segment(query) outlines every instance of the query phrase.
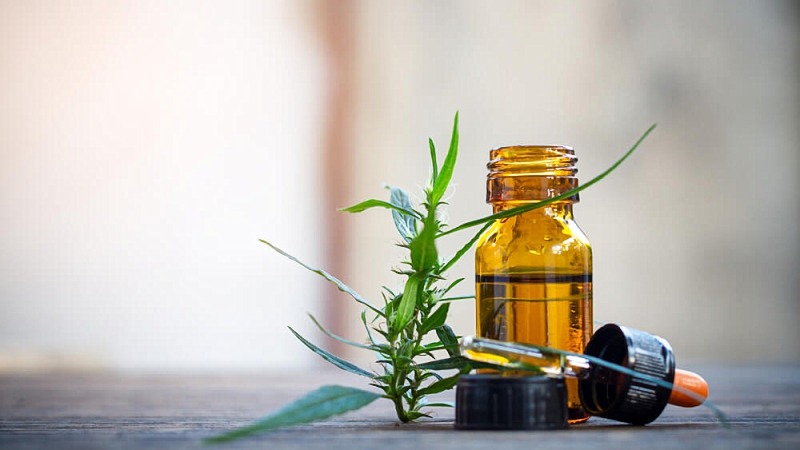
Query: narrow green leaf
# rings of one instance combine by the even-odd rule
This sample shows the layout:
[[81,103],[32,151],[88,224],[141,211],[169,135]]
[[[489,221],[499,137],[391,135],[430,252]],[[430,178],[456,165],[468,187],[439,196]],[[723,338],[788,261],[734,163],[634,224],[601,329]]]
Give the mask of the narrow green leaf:
[[391,204],[391,203],[385,201],[374,199],[370,199],[349,207],[341,208],[340,211],[355,213],[359,213],[372,208],[380,207],[403,213],[412,217],[421,218],[421,215],[415,211]]
[[[393,221],[399,233],[406,243],[410,243],[417,234],[416,227],[416,217],[397,210],[393,208],[392,213]],[[400,188],[388,186],[390,193],[390,203],[403,210],[413,210],[413,206],[406,191]]]
[[443,407],[454,408],[456,403],[452,402],[437,402],[435,403],[426,403],[422,406],[427,408],[428,407]]
[[382,337],[388,341],[390,337],[388,332],[385,331],[378,328],[373,328],[373,331],[375,331],[381,335]]
[[438,263],[438,254],[435,242],[437,229],[434,216],[435,212],[431,212],[425,222],[422,230],[409,244],[412,269],[418,273],[426,273],[432,271]]
[[413,421],[418,419],[422,417],[430,418],[431,417],[429,414],[423,413],[419,411],[412,411],[414,410],[406,412],[405,417],[406,415],[406,421]]
[[423,354],[429,354],[434,351],[441,350],[445,349],[444,343],[438,342],[432,342],[421,346],[415,353],[416,355]]
[[432,188],[435,184],[438,177],[438,165],[436,151],[435,147],[434,142],[430,137],[429,139],[429,144],[430,152],[432,167],[432,172],[430,184]]
[[458,122],[459,115],[457,111],[455,116],[452,135],[449,149],[435,182],[431,194],[431,208],[435,208],[438,203],[441,199],[449,185],[452,177],[457,157],[459,141]]
[[384,394],[389,394],[391,390],[390,386],[389,386],[384,383],[385,384],[375,383],[369,383],[369,385],[382,390],[384,391]]
[[336,286],[341,291],[349,295],[358,303],[381,315],[381,311],[370,304],[363,297],[341,281],[327,272],[321,269],[314,268],[308,265],[269,242],[260,238],[259,241],[265,244],[280,254],[310,271],[319,275]]
[[445,391],[450,389],[456,385],[461,374],[456,374],[456,375],[439,380],[428,386],[422,389],[418,390],[418,395],[429,395]]
[[285,406],[271,415],[249,425],[206,439],[210,443],[221,443],[250,435],[288,426],[310,423],[364,407],[375,400],[382,397],[380,394],[349,387],[334,385],[324,386]]
[[444,324],[441,326],[436,328],[436,333],[440,341],[444,346],[449,356],[454,357],[460,356],[459,342],[457,337],[450,326]]
[[391,379],[391,376],[387,374],[388,375],[376,376],[375,379],[376,381],[386,383],[386,384],[390,383]]
[[653,124],[620,159],[607,169],[597,176],[588,182],[557,196],[537,202],[538,203],[528,204],[506,210],[478,219],[467,222],[449,230],[439,233],[437,238],[454,233],[461,230],[501,219],[508,218],[529,211],[569,198],[602,180],[612,172],[629,157],[655,128],[657,124]]
[[417,365],[418,368],[426,370],[444,370],[461,369],[466,366],[470,366],[471,368],[473,362],[462,356],[453,356],[453,357],[431,361],[423,363]]
[[451,290],[457,285],[466,279],[462,277],[453,281],[442,291],[442,295],[446,294]]
[[419,381],[423,381],[426,379],[431,378],[435,378],[436,380],[440,380],[444,378],[435,372],[425,371],[423,372],[422,372],[421,376],[416,379]]
[[367,345],[343,338],[331,332],[324,327],[312,314],[308,313],[308,315],[317,327],[327,336],[345,344],[355,347],[369,350],[378,351],[381,349],[376,346]]
[[474,299],[476,295],[465,295],[463,296],[456,296],[443,298],[438,301],[440,302],[451,302],[463,300]]
[[288,327],[291,332],[305,345],[314,352],[321,356],[321,357],[335,366],[343,370],[372,379],[376,376],[375,375],[329,352],[318,347],[304,338],[292,328]]
[[413,317],[417,306],[420,293],[420,281],[419,276],[413,275],[407,279],[405,286],[395,317],[391,324],[391,329],[397,334],[406,327]]
[[442,266],[440,273],[444,272],[451,268],[457,261],[467,253],[480,238],[483,234],[494,222],[494,220],[486,222],[475,235],[455,253],[453,257]]
[[[387,324],[393,324],[396,306],[400,301],[390,300],[392,301],[387,302],[383,310],[383,314],[387,319]],[[402,297],[396,297],[399,299],[403,298]]]
[[377,345],[375,340],[372,335],[370,326],[367,323],[366,314],[366,310],[365,310],[361,312],[361,320],[363,324],[365,330],[367,334],[367,336],[369,340],[372,345]]
[[428,332],[444,325],[446,320],[449,309],[450,303],[444,303],[436,309],[421,325],[418,332],[419,336],[423,336],[428,333]]
[[382,290],[391,297],[395,297],[397,295],[393,290],[386,286],[382,286]]

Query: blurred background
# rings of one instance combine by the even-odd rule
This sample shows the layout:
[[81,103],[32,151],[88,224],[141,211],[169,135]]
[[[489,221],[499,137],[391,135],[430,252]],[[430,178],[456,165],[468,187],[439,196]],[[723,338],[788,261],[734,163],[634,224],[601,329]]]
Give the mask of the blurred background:
[[[400,286],[403,280],[389,272],[403,257],[389,212],[373,211],[352,217],[334,210],[368,198],[389,198],[383,184],[402,186],[419,196],[429,174],[427,137],[446,149],[455,110],[461,114],[461,151],[447,213],[452,224],[485,215],[485,166],[490,148],[518,144],[561,144],[575,147],[584,182],[610,165],[655,121],[659,126],[637,154],[608,179],[582,194],[575,216],[593,243],[595,319],[649,330],[670,340],[679,358],[750,362],[800,359],[800,233],[800,7],[791,1],[405,2],[371,1],[0,1],[0,371],[117,369],[153,371],[189,370],[303,369],[322,363],[286,330],[288,324],[326,346],[363,362],[373,357],[339,348],[315,330],[306,311],[349,339],[363,340],[357,309],[349,299],[257,241],[263,237],[315,266],[325,267],[377,303],[381,285]],[[473,302],[464,300],[452,313],[452,325],[460,335],[474,331]],[[474,277],[470,255],[450,272],[452,277]],[[441,251],[452,252],[470,233],[449,237]]]

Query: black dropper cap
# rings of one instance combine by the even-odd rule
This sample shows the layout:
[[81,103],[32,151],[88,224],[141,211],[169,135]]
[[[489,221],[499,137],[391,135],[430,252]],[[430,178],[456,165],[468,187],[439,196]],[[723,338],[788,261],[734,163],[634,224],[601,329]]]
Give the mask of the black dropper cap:
[[564,379],[544,376],[505,376],[490,374],[461,375],[457,385],[456,395],[455,428],[467,430],[531,430],[562,429],[568,426],[567,396]]
[[[620,373],[592,363],[591,371],[579,381],[579,392],[582,405],[587,412],[593,415],[637,425],[643,425],[651,422],[659,416],[668,402],[672,390],[657,385],[652,382]],[[596,331],[584,350],[584,354],[602,359],[657,378],[672,384],[675,374],[675,361],[674,354],[668,342],[660,337],[641,331],[614,324],[607,324]]]

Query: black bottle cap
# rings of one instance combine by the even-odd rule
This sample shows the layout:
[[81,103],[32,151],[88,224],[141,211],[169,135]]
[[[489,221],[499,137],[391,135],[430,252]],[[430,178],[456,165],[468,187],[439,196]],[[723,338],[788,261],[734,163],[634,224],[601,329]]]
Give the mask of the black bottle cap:
[[461,375],[457,385],[456,395],[455,428],[465,430],[531,430],[562,429],[568,426],[567,396],[564,379],[544,376],[505,376],[490,374]]
[[[593,363],[590,372],[579,381],[579,394],[582,405],[589,414],[636,425],[642,425],[652,422],[662,413],[669,399],[672,390],[657,385],[652,382],[620,373],[603,367]],[[584,350],[584,354],[602,359],[657,378],[670,383],[674,381],[675,369],[675,361],[673,352],[668,342],[662,338],[645,332],[613,324],[607,324],[596,331]]]

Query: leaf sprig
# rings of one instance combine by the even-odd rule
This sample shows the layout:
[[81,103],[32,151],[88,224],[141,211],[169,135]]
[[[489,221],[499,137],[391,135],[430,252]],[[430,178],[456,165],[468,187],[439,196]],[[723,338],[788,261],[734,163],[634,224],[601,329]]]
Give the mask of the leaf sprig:
[[[399,421],[406,422],[429,416],[422,408],[452,406],[444,403],[429,403],[426,397],[454,388],[459,376],[475,368],[490,367],[503,370],[498,366],[470,361],[459,354],[458,337],[446,323],[450,302],[473,297],[449,296],[452,289],[464,279],[460,278],[448,283],[445,274],[473,246],[485,229],[495,221],[526,212],[571,197],[606,177],[631,155],[656,126],[651,126],[634,145],[611,167],[585,184],[552,198],[506,210],[449,228],[441,219],[440,209],[445,205],[442,199],[450,184],[457,159],[459,142],[458,117],[456,112],[449,148],[443,162],[439,167],[434,141],[429,139],[431,178],[424,192],[424,203],[415,207],[406,191],[397,187],[389,187],[389,201],[370,199],[341,210],[346,212],[357,213],[376,208],[389,209],[402,242],[398,244],[408,250],[408,259],[402,263],[407,269],[393,271],[405,277],[402,293],[383,287],[381,306],[371,303],[337,278],[322,269],[312,267],[265,240],[261,241],[280,254],[324,278],[365,308],[360,316],[367,338],[365,343],[355,342],[336,335],[328,330],[314,317],[309,316],[324,334],[345,344],[374,352],[378,355],[376,373],[362,368],[313,344],[290,327],[290,331],[308,348],[338,368],[368,378],[370,385],[378,389],[380,393],[341,386],[326,386],[303,397],[274,414],[248,426],[211,438],[214,443],[284,426],[315,421],[362,407],[378,398],[385,398],[392,402]],[[450,259],[442,259],[438,253],[437,240],[456,232],[475,227],[481,227]],[[454,374],[440,374],[455,370]],[[445,357],[437,358],[444,351]]]

